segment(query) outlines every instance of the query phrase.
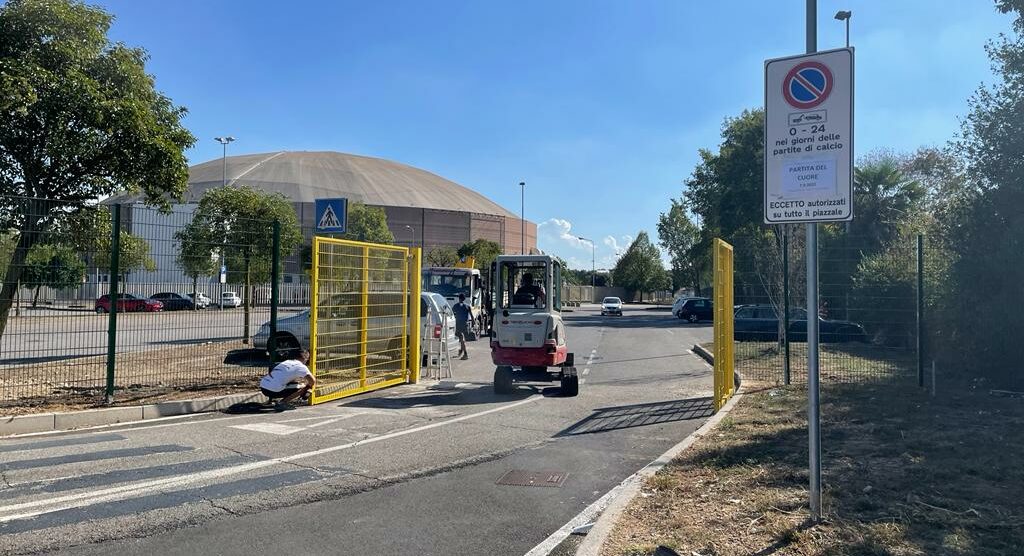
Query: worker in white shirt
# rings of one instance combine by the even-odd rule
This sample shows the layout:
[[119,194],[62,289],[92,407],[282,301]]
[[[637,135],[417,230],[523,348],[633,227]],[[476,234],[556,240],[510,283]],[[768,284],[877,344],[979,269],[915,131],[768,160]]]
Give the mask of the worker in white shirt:
[[292,402],[307,395],[315,385],[315,378],[306,365],[310,355],[307,349],[298,349],[293,352],[288,359],[278,364],[263,377],[260,382],[261,392],[280,410],[294,409]]

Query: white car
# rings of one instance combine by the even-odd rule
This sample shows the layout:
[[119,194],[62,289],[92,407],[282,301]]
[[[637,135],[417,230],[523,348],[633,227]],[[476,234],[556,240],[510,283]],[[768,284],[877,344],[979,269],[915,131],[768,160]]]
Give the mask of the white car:
[[[444,297],[436,293],[422,292],[420,305],[421,329],[421,352],[422,362],[425,366],[429,361],[436,365],[440,350],[440,339],[444,336],[449,357],[454,358],[459,346],[455,333],[455,318]],[[279,349],[310,348],[310,313],[308,309],[289,317],[279,318],[277,326],[277,345]],[[367,342],[380,343],[373,351],[393,350],[401,340],[400,336],[392,336],[388,330],[377,329],[371,331]],[[354,316],[341,318],[334,324],[341,329],[330,331],[336,335],[353,334],[358,332],[358,319]],[[270,331],[269,322],[263,324],[253,338],[253,344],[256,349],[267,350]],[[358,306],[347,306],[341,310],[355,311]]]
[[610,315],[615,315],[622,316],[622,302],[620,298],[616,297],[607,297],[602,300],[601,316]]
[[223,292],[221,296],[220,304],[221,308],[237,308],[242,306],[242,299],[234,292]]
[[205,309],[209,307],[212,303],[212,299],[204,294],[200,292],[196,293],[187,295],[195,304],[199,309]]

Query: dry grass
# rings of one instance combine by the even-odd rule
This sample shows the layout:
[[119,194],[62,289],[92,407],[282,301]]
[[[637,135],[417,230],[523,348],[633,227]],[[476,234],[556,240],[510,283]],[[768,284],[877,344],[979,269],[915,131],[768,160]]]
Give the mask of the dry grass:
[[602,553],[606,555],[647,555],[663,544],[686,556],[796,554],[857,555],[993,555],[1024,554],[1024,442],[1024,399],[990,397],[986,389],[965,386],[934,398],[912,386],[868,384],[825,385],[822,394],[825,522],[811,527],[807,522],[807,479],[806,389],[747,383],[745,396],[725,421],[647,483],[620,520]]
[[[115,405],[132,405],[168,400],[215,396],[258,389],[258,379],[266,372],[266,361],[245,355],[246,346],[239,341],[229,342],[216,342],[118,354],[115,376]],[[60,411],[72,411],[102,406],[106,381],[106,357],[98,356],[6,367],[0,373],[0,416]],[[229,363],[225,360],[232,351],[243,355]]]

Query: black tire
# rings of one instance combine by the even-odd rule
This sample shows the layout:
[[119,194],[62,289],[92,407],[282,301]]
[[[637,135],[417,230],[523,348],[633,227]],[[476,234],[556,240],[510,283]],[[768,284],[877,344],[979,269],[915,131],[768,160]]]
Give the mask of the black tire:
[[98,314],[103,314],[107,313],[107,309],[106,311],[103,307],[97,307],[94,311]]
[[512,367],[508,366],[497,366],[494,375],[494,390],[495,394],[502,395],[510,394],[514,391],[513,372]]
[[293,352],[301,347],[297,339],[292,335],[288,333],[278,333],[275,338],[275,354],[270,354],[273,361],[282,361]]
[[570,397],[574,397],[578,395],[579,389],[579,379],[577,375],[571,375],[564,374],[561,378],[561,392],[563,396]]

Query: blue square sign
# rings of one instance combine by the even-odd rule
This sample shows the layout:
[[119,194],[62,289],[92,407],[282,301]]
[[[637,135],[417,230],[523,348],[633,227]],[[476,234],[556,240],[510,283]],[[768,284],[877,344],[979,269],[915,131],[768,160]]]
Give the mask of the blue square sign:
[[333,198],[331,199],[316,199],[315,204],[315,215],[316,231],[324,233],[345,233],[347,229],[347,198]]

